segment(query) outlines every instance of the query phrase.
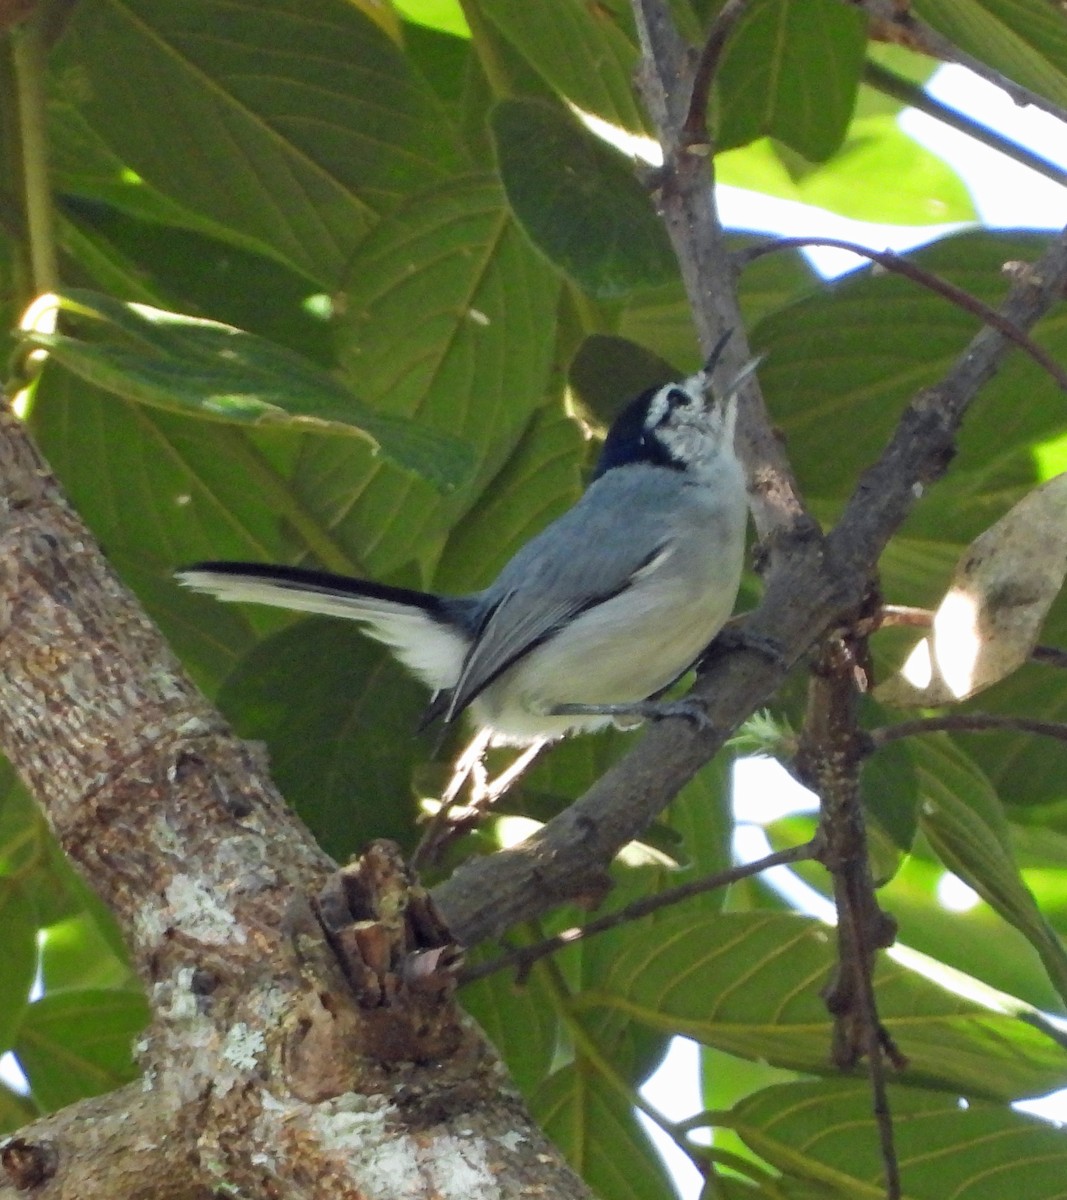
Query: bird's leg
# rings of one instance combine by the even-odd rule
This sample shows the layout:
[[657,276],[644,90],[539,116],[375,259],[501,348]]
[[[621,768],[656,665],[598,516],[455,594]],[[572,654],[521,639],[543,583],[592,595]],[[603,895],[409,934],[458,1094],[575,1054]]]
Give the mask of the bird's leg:
[[449,783],[441,797],[438,812],[434,817],[446,815],[456,801],[464,785],[473,775],[472,790],[476,796],[487,786],[487,774],[484,763],[484,756],[489,744],[490,731],[482,728],[473,738],[456,761]]
[[711,725],[703,702],[691,695],[680,699],[665,701],[656,699],[612,704],[595,704],[567,703],[554,706],[550,709],[550,715],[569,716],[609,716],[613,718],[635,718],[639,720],[656,720],[679,717],[689,720],[699,729],[709,729]]
[[547,738],[542,738],[529,745],[510,765],[494,779],[487,782],[480,793],[475,792],[471,805],[483,810],[489,807],[505,793],[529,767],[544,748],[551,740]]
[[432,860],[439,847],[447,836],[448,818],[467,780],[473,776],[472,788],[475,797],[488,787],[484,758],[491,736],[491,730],[481,729],[468,744],[456,761],[451,778],[412,856],[411,865],[415,870]]

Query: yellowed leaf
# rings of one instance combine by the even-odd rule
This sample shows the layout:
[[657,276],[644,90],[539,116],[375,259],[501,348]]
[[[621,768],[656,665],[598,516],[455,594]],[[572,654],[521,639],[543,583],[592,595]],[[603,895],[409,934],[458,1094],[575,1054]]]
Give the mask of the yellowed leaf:
[[1045,618],[1067,575],[1067,472],[1034,489],[997,522],[975,539],[957,566],[952,583],[934,617],[931,634],[917,644],[899,674],[874,691],[881,702],[903,707],[944,705],[959,702],[1003,679],[1027,660],[1036,643]]

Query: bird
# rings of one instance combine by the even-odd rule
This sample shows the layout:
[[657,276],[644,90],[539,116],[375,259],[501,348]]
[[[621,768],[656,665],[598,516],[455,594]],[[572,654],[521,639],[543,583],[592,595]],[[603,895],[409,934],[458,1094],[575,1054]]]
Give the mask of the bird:
[[712,372],[730,335],[724,335],[701,371],[684,379],[649,388],[626,405],[608,431],[588,487],[572,507],[521,547],[484,591],[456,596],[419,591],[312,569],[233,561],[199,562],[175,572],[181,584],[224,601],[257,603],[355,620],[434,692],[425,721],[441,718],[448,725],[467,712],[487,744],[532,747],[564,736],[664,716],[698,714],[685,701],[665,702],[661,697],[693,666],[732,614],[742,572],[748,506],[745,476],[734,449],[737,392],[759,361],[749,362],[719,398],[710,397]]

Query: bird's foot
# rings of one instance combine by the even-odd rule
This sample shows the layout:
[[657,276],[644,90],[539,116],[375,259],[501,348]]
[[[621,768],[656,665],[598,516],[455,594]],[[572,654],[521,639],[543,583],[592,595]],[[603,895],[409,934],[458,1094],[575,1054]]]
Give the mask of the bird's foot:
[[748,650],[759,654],[776,666],[787,667],[785,651],[781,642],[771,636],[748,630],[745,625],[727,624],[716,636],[699,661],[700,667],[706,667],[717,654],[740,650]]
[[672,700],[649,700],[609,704],[588,704],[576,703],[555,705],[550,711],[551,715],[568,716],[608,716],[618,722],[650,720],[655,721],[672,718],[682,718],[688,720],[699,730],[707,730],[712,727],[704,703],[695,697],[688,696]]

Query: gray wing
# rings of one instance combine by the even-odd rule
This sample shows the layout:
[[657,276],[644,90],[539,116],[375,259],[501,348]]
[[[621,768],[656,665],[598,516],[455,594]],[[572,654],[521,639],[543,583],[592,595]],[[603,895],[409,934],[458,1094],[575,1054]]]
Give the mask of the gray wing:
[[452,720],[501,674],[581,614],[620,594],[670,556],[675,539],[668,518],[678,502],[677,482],[655,478],[672,473],[636,467],[610,472],[592,485],[576,505],[525,546],[507,564],[494,584],[482,596],[485,616],[448,703],[446,720]]

